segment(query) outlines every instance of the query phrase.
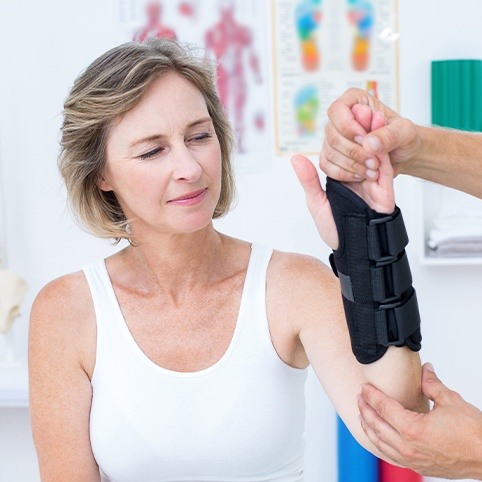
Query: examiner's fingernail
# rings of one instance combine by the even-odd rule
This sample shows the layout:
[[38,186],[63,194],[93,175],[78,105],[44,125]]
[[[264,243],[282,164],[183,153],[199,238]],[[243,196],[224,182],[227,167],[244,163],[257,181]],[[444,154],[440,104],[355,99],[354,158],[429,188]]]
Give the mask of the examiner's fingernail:
[[372,169],[373,170],[378,168],[377,163],[375,159],[370,159],[372,158],[365,160],[365,164],[368,169]]
[[376,151],[377,153],[380,148],[381,147],[380,142],[376,137],[368,137],[367,139],[367,143],[371,150],[372,149],[375,153]]
[[354,141],[359,144],[362,145],[364,138],[363,136],[358,135],[354,137]]
[[434,368],[432,364],[428,362],[428,363],[425,364],[426,369],[431,372],[434,373],[435,373]]
[[355,173],[353,176],[355,179],[360,180],[364,178],[360,175]]
[[366,177],[370,179],[376,179],[377,177],[377,172],[369,169],[366,172]]

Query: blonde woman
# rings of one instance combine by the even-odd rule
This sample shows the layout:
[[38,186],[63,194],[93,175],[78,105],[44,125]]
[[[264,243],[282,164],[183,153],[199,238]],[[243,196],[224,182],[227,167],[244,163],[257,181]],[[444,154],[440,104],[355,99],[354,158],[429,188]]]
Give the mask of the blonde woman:
[[[361,383],[369,380],[409,408],[419,409],[425,404],[420,388],[420,361],[417,352],[392,346],[378,362],[361,366],[352,354],[337,281],[329,269],[313,258],[276,251],[223,235],[215,230],[211,220],[228,212],[234,189],[230,160],[232,136],[214,87],[212,67],[172,41],[155,40],[143,45],[132,43],[116,47],[92,63],[77,79],[65,104],[60,167],[73,207],[81,221],[97,236],[131,241],[128,247],[79,271],[50,282],[39,294],[32,309],[30,329],[30,397],[33,431],[42,481],[114,481],[118,482],[205,481],[301,481],[303,476],[304,386],[307,365],[311,364],[339,414],[364,446],[377,453],[358,423],[357,397]],[[394,208],[390,174],[362,192],[368,201],[378,202],[390,213]],[[338,237],[324,193],[319,191],[320,211],[315,217],[322,235],[336,248]],[[316,187],[312,167],[300,156],[292,161],[306,189]],[[376,188],[385,181],[389,188],[383,192]]]

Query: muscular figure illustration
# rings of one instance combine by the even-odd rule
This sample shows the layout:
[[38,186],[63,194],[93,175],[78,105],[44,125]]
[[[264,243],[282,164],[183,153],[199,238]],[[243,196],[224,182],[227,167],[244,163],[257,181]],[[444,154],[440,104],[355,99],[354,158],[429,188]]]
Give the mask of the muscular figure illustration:
[[247,83],[245,69],[245,53],[249,56],[249,66],[254,75],[256,83],[262,83],[258,57],[254,51],[251,30],[237,22],[235,15],[235,2],[231,0],[219,0],[220,20],[205,33],[205,40],[206,48],[214,54],[218,62],[217,72],[218,76],[217,85],[220,99],[232,122],[238,143],[238,152],[245,152],[244,142],[245,130],[244,112],[247,99]]
[[187,1],[181,1],[178,5],[178,11],[179,15],[193,19],[197,18],[196,17],[197,10],[197,6],[193,0],[188,0],[190,1],[185,0]]
[[348,0],[348,18],[352,26],[353,34],[352,61],[353,70],[362,71],[367,69],[369,62],[369,56],[370,44],[374,22],[374,10],[372,0]]
[[162,24],[162,18],[163,8],[161,2],[157,1],[147,2],[145,11],[147,19],[146,25],[137,31],[133,36],[133,40],[142,43],[149,38],[164,38],[177,39],[176,33],[171,29]]
[[321,7],[322,0],[300,0],[296,7],[294,12],[296,29],[300,43],[302,64],[305,70],[312,71],[319,69],[321,56],[318,44],[318,33],[322,18]]

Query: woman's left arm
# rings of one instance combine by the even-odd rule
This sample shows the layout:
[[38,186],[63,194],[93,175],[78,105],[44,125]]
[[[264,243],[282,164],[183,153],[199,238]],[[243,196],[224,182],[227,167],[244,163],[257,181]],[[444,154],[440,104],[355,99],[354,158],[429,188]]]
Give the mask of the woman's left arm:
[[[360,429],[356,399],[361,389],[360,384],[368,381],[389,396],[399,401],[404,407],[418,411],[425,411],[429,408],[427,402],[421,391],[421,365],[418,353],[406,347],[389,346],[386,352],[374,362],[362,365],[358,363],[351,352],[348,330],[344,319],[340,293],[340,285],[334,276],[320,270],[313,269],[312,275],[305,276],[304,296],[308,297],[302,304],[303,316],[299,318],[302,322],[299,331],[299,337],[308,358],[336,409],[356,438],[372,452],[374,448]],[[320,183],[316,169],[308,159],[298,155],[292,159],[293,166],[306,194],[308,206],[323,239],[332,249],[337,249],[339,244],[338,234],[329,201]],[[351,189],[369,205],[371,209],[380,213],[392,213],[395,208],[393,185],[393,171],[388,157],[380,159],[380,175],[377,181],[366,180],[350,185]],[[372,117],[371,112],[366,112],[367,116],[373,124],[384,122],[383,119]],[[324,288],[315,295],[317,283]],[[358,336],[356,328],[351,330],[353,336]],[[359,117],[364,115],[363,111],[358,113]]]
[[427,402],[421,391],[421,367],[419,355],[405,347],[390,347],[383,357],[371,364],[363,365],[357,361],[351,349],[350,338],[344,315],[339,282],[330,269],[320,261],[309,257],[298,257],[287,262],[287,266],[280,272],[284,287],[281,295],[277,296],[277,307],[292,328],[291,332],[300,342],[297,357],[287,361],[296,366],[304,366],[303,360],[307,359],[337,412],[360,444],[379,457],[393,463],[372,444],[361,427],[357,402],[362,383],[370,383],[408,409],[419,412],[428,411]]

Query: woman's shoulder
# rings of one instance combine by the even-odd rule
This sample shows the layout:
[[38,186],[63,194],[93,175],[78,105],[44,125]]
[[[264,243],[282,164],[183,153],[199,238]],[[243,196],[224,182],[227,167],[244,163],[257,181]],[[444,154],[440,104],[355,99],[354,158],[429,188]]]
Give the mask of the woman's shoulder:
[[[300,342],[300,334],[305,327],[319,323],[332,315],[333,300],[340,300],[338,281],[331,270],[320,260],[311,256],[278,251],[274,250],[267,274],[266,293],[268,317],[272,334],[281,333],[279,339],[288,340],[288,347],[287,352],[292,354],[284,359],[299,360],[294,366],[305,366],[308,362],[305,351]],[[281,342],[279,346],[287,346]]]
[[272,297],[287,310],[297,310],[301,307],[319,305],[339,292],[339,284],[331,269],[321,261],[313,256],[284,252],[274,250],[268,272],[267,282]]
[[83,299],[88,292],[88,285],[83,271],[77,271],[72,273],[66,274],[54,279],[46,284],[38,293],[34,302],[34,306],[48,305],[53,306],[58,305],[67,308],[71,304],[76,304]]
[[288,284],[292,283],[297,284],[301,281],[308,283],[323,281],[328,281],[332,280],[334,276],[332,271],[327,265],[317,258],[313,256],[296,253],[274,250],[270,265],[270,269],[273,275],[278,277]]
[[29,351],[30,363],[36,364],[36,360],[42,359],[47,366],[54,367],[61,359],[64,364],[81,367],[84,372],[91,376],[95,360],[96,334],[96,322],[94,308],[86,278],[82,270],[56,278],[44,286],[37,295],[32,306],[29,325]]
[[95,316],[89,288],[83,271],[79,271],[61,276],[47,283],[38,293],[32,305],[30,321],[31,329],[34,329],[38,325],[43,330],[61,331],[70,326],[74,328],[80,320],[84,321]]

